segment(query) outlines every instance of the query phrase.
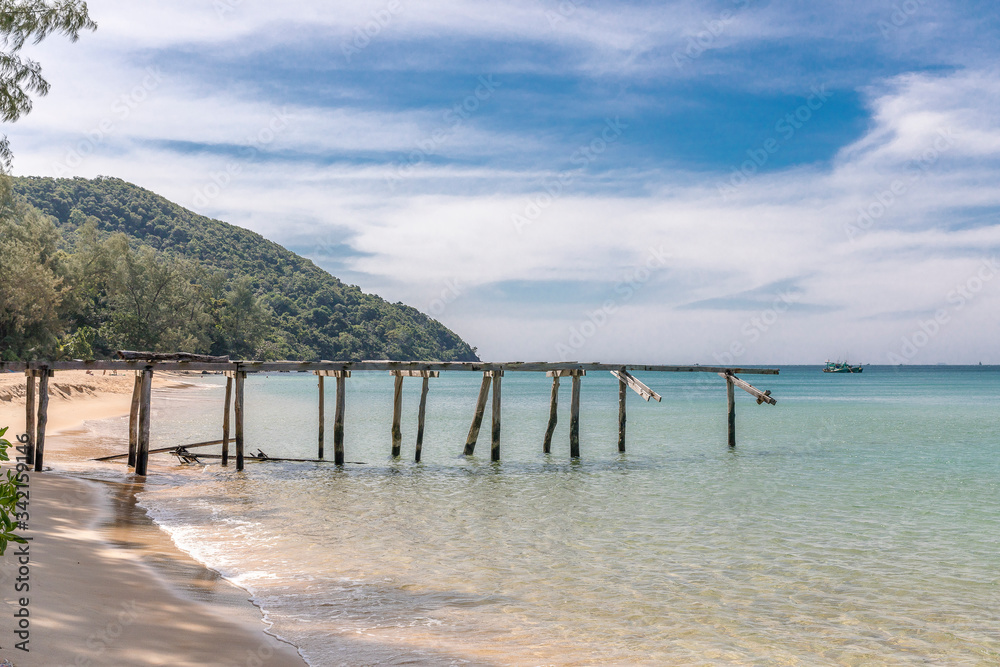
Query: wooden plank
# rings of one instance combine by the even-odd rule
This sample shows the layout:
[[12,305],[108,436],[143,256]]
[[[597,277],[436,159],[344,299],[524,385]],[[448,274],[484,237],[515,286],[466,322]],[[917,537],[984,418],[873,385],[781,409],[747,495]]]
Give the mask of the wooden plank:
[[492,377],[492,409],[491,416],[492,420],[491,437],[491,460],[495,462],[500,461],[501,416],[501,390],[502,372],[498,373],[494,373]]
[[623,381],[632,389],[648,402],[652,398],[658,402],[662,401],[662,397],[639,380],[622,368],[617,371],[610,371],[611,374],[621,381]]
[[25,417],[25,431],[27,438],[25,445],[25,464],[32,467],[34,463],[36,436],[36,382],[35,371],[25,371],[27,387],[26,386]]
[[415,462],[419,463],[421,459],[425,422],[426,402],[429,386],[429,376],[425,374],[422,378],[422,386],[418,414],[418,427],[416,443]]
[[36,430],[36,436],[34,458],[34,471],[40,473],[43,469],[44,451],[47,420],[47,412],[49,400],[49,393],[48,389],[50,372],[43,368],[40,373],[40,378],[38,392],[38,400]]
[[771,405],[776,405],[776,399],[770,396],[770,390],[762,391],[743,380],[730,374],[720,373],[719,375],[727,379],[731,378],[732,382],[749,393],[757,399],[757,404],[767,403]]
[[390,372],[395,376],[410,377],[423,377],[421,378],[439,377],[441,371],[417,370],[394,370]]
[[399,458],[401,450],[401,425],[402,403],[403,376],[397,375],[394,379],[393,412],[392,433],[392,449],[391,454],[393,458]]
[[735,448],[736,444],[735,419],[735,397],[733,377],[726,375],[727,387],[728,424],[728,443],[730,448]]
[[336,377],[336,403],[334,429],[335,464],[339,465],[344,465],[344,425],[346,398],[346,379],[351,374],[349,372]]
[[[160,453],[172,451],[178,448],[183,448],[187,449],[221,444],[223,440],[213,440],[204,442],[184,444],[158,448],[148,450],[146,454]],[[126,458],[129,454],[117,454],[90,459],[94,461],[108,461],[122,458]]]
[[318,375],[318,416],[319,420],[318,431],[318,453],[317,458],[324,459],[325,421],[324,388],[324,375]]
[[217,363],[228,363],[230,360],[229,356],[215,356],[182,352],[170,353],[161,353],[142,351],[131,351],[119,350],[116,353],[119,358],[126,361],[177,361]]
[[627,394],[629,385],[623,377],[619,377],[619,417],[618,440],[618,451],[623,454],[626,450],[625,441],[627,416],[626,415],[626,410]]
[[577,375],[582,376],[586,376],[586,371],[577,369],[561,369],[557,370],[552,370],[546,371],[546,377],[569,377]]
[[235,397],[234,406],[235,428],[236,468],[238,472],[244,470],[244,426],[245,414],[244,410],[245,392],[244,384],[245,384],[246,373],[242,371],[237,371],[235,375]]
[[579,419],[581,380],[580,375],[573,375],[572,380],[571,403],[570,426],[570,454],[571,458],[579,458],[580,454],[579,431]]
[[230,416],[232,400],[233,379],[231,375],[227,375],[226,388],[224,404],[223,433],[222,443],[221,466],[228,466],[229,458],[230,420]]
[[142,378],[141,374],[136,374],[134,378],[134,384],[130,407],[129,420],[129,439],[128,460],[127,465],[134,468],[136,464],[138,444],[139,414],[139,409],[141,397],[142,382]]
[[319,370],[314,372],[315,374],[327,377],[343,378],[347,378],[351,377],[351,371],[327,370]]
[[477,401],[474,416],[467,439],[464,450],[464,455],[469,456],[473,455],[484,415],[486,403],[489,393],[491,377],[488,371],[484,374]]
[[146,368],[142,373],[140,395],[139,417],[135,474],[139,476],[146,476],[148,467],[148,456],[150,440],[151,400],[151,390],[153,371]]
[[552,377],[552,386],[550,398],[550,405],[549,418],[543,442],[543,453],[549,454],[551,450],[551,439],[557,424],[558,412],[558,395],[560,383],[560,376],[556,375]]

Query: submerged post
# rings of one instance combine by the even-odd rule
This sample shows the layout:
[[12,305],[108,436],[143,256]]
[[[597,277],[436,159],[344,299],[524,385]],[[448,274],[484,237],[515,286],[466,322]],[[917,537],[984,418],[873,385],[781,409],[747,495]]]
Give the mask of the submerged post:
[[425,423],[426,401],[429,388],[429,374],[425,372],[422,378],[422,383],[421,394],[418,412],[418,426],[416,442],[415,457],[415,462],[420,462],[421,458]]
[[491,377],[491,371],[485,371],[479,393],[474,416],[467,439],[464,451],[464,455],[469,456],[473,455],[484,414],[490,387]]
[[238,369],[235,373],[235,400],[234,405],[235,427],[236,465],[236,471],[243,471],[244,467],[244,397],[245,393],[244,388],[244,384],[246,376],[246,372]]
[[[618,451],[623,454],[626,450],[625,444],[626,424],[627,419],[626,414],[626,404],[628,384],[622,377],[619,381],[619,417],[618,440]],[[621,370],[624,372],[624,368]]]
[[393,412],[392,433],[392,450],[391,454],[393,458],[399,458],[401,450],[401,424],[403,376],[397,373],[394,378]]
[[552,375],[552,386],[550,400],[550,407],[549,418],[543,442],[543,453],[550,454],[551,446],[551,439],[557,424],[558,392],[559,392],[560,380],[558,373],[553,374]]
[[141,395],[142,380],[141,373],[136,373],[134,379],[134,384],[130,407],[129,420],[129,450],[127,463],[128,467],[135,467],[137,455],[138,439],[139,407]]
[[736,444],[735,419],[735,387],[732,375],[726,374],[727,390],[728,422],[728,443],[730,448],[735,448]]
[[25,444],[25,461],[26,465],[33,465],[34,461],[35,447],[35,426],[36,422],[35,417],[35,389],[36,385],[35,378],[35,371],[27,370],[25,372],[27,384],[26,391],[26,395],[25,432],[27,436],[27,440]]
[[344,422],[346,398],[346,378],[350,376],[350,371],[337,371],[335,376],[336,378],[336,402],[334,431],[335,465],[344,465]]
[[573,371],[572,378],[571,404],[570,427],[570,454],[571,458],[580,458],[579,430],[579,420],[581,377],[586,371]]
[[41,472],[43,469],[44,447],[45,441],[45,432],[47,424],[47,412],[49,397],[48,387],[49,381],[52,371],[43,366],[40,372],[39,393],[37,412],[37,425],[36,440],[34,458],[34,472]]
[[492,386],[493,396],[492,405],[491,454],[491,461],[500,461],[501,410],[501,382],[504,371],[492,371]]
[[147,367],[142,371],[140,397],[135,475],[147,476],[150,431],[152,370]]
[[226,377],[226,386],[223,425],[223,436],[222,441],[221,466],[228,466],[229,458],[230,418],[232,399],[233,379],[231,374],[227,372]]
[[319,420],[318,433],[318,459],[324,459],[325,422],[324,395],[324,376],[318,373],[318,416]]

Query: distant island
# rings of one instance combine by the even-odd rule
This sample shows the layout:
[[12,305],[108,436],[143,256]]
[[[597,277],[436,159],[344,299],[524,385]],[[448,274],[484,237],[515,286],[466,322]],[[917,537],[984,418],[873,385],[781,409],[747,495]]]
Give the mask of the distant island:
[[117,348],[226,354],[243,359],[359,360],[370,359],[477,361],[476,350],[436,320],[403,303],[392,304],[353,285],[347,285],[304,258],[251,231],[196,214],[145,189],[116,178],[72,179],[5,177],[0,188],[0,251],[4,259],[0,282],[7,302],[0,303],[0,336],[6,360],[45,358],[104,358]]

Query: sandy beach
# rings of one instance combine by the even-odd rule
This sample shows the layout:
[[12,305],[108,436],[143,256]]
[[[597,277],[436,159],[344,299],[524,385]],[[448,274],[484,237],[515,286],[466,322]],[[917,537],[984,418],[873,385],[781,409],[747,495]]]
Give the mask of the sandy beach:
[[[0,598],[4,603],[0,631],[0,657],[17,666],[156,665],[305,665],[294,647],[268,634],[259,610],[250,603],[248,594],[187,556],[135,504],[134,493],[142,487],[123,479],[122,483],[93,482],[49,472],[30,474],[28,506],[28,547],[12,544],[0,563]],[[83,372],[65,372],[53,377],[49,435],[75,428],[85,420],[113,417],[127,413],[133,381],[132,375],[87,375]],[[9,425],[8,438],[24,429],[24,379],[22,374],[0,374],[0,426]],[[53,438],[45,461],[58,469],[59,456],[66,456],[66,448]],[[182,376],[158,377],[156,386],[180,386],[193,380]]]

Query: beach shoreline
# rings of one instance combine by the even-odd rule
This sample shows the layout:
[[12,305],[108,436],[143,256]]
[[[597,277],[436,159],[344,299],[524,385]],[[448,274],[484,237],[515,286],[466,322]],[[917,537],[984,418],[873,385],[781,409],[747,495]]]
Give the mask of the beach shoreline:
[[[306,665],[297,648],[269,633],[263,611],[251,601],[251,594],[183,552],[135,501],[144,484],[130,477],[117,481],[89,478],[85,472],[60,470],[60,463],[80,454],[74,435],[87,420],[117,418],[127,414],[133,376],[72,376],[53,379],[53,403],[46,452],[46,473],[29,473],[28,530],[30,556],[17,554],[20,545],[12,544],[0,562],[0,596],[6,612],[0,622],[0,657],[20,667],[34,665]],[[8,440],[24,429],[24,397],[14,388],[24,380],[0,376],[0,392],[7,396],[0,404],[0,427],[9,425]],[[29,605],[28,652],[20,650],[16,614],[26,599]],[[199,384],[194,377],[173,376],[159,379],[157,386],[174,388]],[[20,559],[29,559],[29,591],[17,591]]]

